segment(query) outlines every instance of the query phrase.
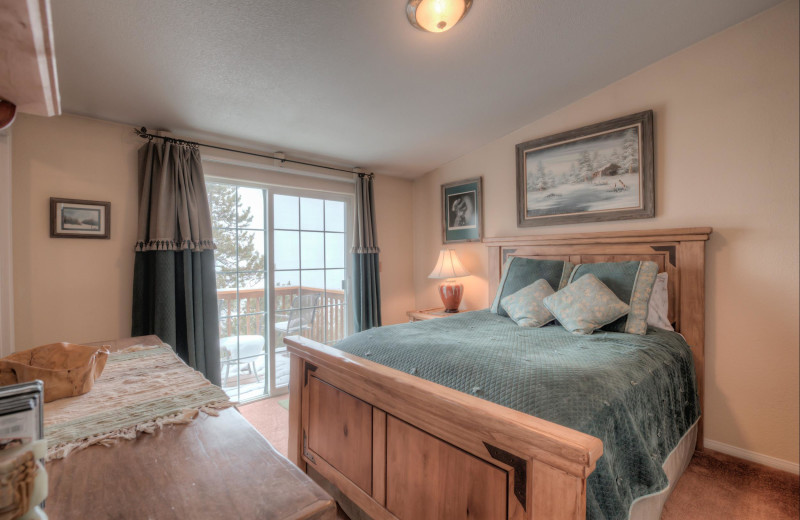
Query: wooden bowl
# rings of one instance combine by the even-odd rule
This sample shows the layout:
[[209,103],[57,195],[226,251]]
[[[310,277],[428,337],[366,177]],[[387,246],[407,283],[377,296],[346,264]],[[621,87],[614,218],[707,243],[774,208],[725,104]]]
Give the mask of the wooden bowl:
[[106,363],[109,352],[107,347],[95,347],[66,343],[54,343],[15,353],[5,358],[0,359],[0,386],[31,381],[38,379],[44,382],[44,401],[49,402],[63,398],[81,395],[90,391],[96,379],[100,377]]

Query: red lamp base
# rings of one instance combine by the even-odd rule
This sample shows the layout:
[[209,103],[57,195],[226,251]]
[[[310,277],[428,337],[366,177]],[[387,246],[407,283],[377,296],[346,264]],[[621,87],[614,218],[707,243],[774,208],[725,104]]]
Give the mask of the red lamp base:
[[454,280],[446,280],[439,285],[438,290],[445,308],[445,312],[453,313],[457,312],[463,296],[463,284]]

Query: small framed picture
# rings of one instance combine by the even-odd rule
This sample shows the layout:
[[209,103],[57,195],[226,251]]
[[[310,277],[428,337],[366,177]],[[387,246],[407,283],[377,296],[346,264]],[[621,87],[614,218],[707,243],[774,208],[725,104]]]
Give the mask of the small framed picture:
[[110,239],[110,202],[69,199],[55,198],[50,197],[50,212],[51,216],[50,229],[50,238],[85,238]]
[[481,241],[482,237],[482,177],[454,182],[442,185],[443,238],[444,243]]

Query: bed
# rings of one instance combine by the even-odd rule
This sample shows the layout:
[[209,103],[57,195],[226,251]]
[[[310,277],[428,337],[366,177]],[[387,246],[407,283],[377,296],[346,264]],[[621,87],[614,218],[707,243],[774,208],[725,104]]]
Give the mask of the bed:
[[[485,312],[361,334],[350,353],[298,337],[286,338],[291,356],[289,458],[313,477],[326,481],[340,502],[351,504],[373,518],[440,518],[535,519],[586,518],[587,509],[598,518],[596,484],[601,471],[590,481],[604,450],[602,441],[583,423],[572,421],[577,429],[562,425],[572,423],[545,407],[519,405],[519,400],[499,398],[490,378],[476,382],[456,376],[435,381],[428,361],[411,357],[388,364],[381,335],[397,335],[387,341],[412,343],[435,345],[460,332],[438,330],[445,326],[463,330],[464,341],[454,341],[451,348],[476,336],[474,327],[492,331],[505,346],[514,333],[507,320]],[[653,342],[656,335],[646,335],[650,356],[662,356],[655,343],[672,344],[673,355],[693,367],[696,382],[686,393],[698,394],[700,409],[703,401],[704,285],[704,245],[710,233],[708,228],[516,237],[485,239],[489,258],[489,295],[493,297],[500,279],[502,265],[509,256],[567,260],[575,264],[649,259],[670,275],[670,320],[678,333]],[[663,466],[672,486],[687,460],[687,446],[696,437],[696,448],[702,449],[702,417],[687,431],[687,423],[697,414],[687,413],[680,428],[683,457],[676,463],[671,452]],[[648,484],[657,500],[665,500],[664,477],[651,469]],[[610,341],[615,345],[623,345],[626,334],[601,334],[588,341]],[[601,461],[601,468],[636,450],[618,449]],[[672,439],[651,455],[660,464],[676,440]],[[506,360],[509,372],[514,372],[523,358],[513,353]],[[632,500],[620,500],[613,517],[629,506]],[[559,336],[558,327],[545,327],[544,335]],[[633,456],[635,465],[646,465],[644,453]],[[647,514],[636,510],[638,503],[630,508],[632,518]],[[575,345],[576,356],[588,345]]]

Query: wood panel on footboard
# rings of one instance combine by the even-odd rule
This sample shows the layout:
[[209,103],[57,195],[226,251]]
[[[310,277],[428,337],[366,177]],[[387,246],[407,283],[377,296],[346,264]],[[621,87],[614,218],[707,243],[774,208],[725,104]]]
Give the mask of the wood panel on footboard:
[[[586,514],[586,482],[603,450],[602,442],[594,437],[422,379],[299,336],[284,338],[291,356],[290,393],[289,458],[305,472],[325,478],[336,499],[352,504],[373,519],[423,520],[428,519],[544,520],[583,519]],[[654,260],[670,277],[670,318],[677,330],[685,335],[693,350],[701,403],[703,395],[704,333],[704,243],[712,229],[708,228],[515,237],[488,239],[490,298],[495,293],[504,261],[510,256],[565,259],[577,263],[632,260]],[[698,448],[702,448],[702,429],[698,430]]]
[[603,450],[599,439],[363,359],[298,336],[285,339],[291,355],[290,406],[290,459],[303,469],[308,465],[330,482],[373,519],[576,519],[585,517],[586,482]]

